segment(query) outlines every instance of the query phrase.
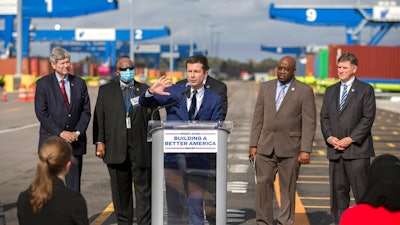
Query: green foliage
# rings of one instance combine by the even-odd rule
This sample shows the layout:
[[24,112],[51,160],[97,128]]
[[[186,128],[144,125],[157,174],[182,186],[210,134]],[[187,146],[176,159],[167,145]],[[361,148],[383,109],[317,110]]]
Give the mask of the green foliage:
[[5,84],[5,80],[4,76],[0,76],[0,87],[3,87]]

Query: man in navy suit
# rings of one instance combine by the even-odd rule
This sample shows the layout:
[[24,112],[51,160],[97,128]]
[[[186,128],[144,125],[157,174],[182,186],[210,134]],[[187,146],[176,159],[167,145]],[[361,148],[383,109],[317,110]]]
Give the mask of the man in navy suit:
[[69,73],[70,65],[70,55],[64,48],[53,48],[50,58],[51,65],[54,70],[54,72],[38,80],[36,86],[35,102],[34,103],[36,115],[40,123],[39,146],[38,150],[47,138],[53,135],[59,136],[71,144],[73,148],[74,161],[66,177],[66,186],[80,193],[80,182],[82,170],[82,157],[86,152],[87,138],[85,133],[91,118],[91,113],[90,102],[87,87],[85,81],[80,78]]
[[[221,98],[218,94],[206,88],[203,82],[208,73],[209,68],[207,59],[204,55],[190,56],[186,62],[186,68],[188,85],[176,84],[174,86],[169,78],[163,76],[146,91],[140,96],[139,103],[144,106],[148,107],[157,105],[158,106],[171,105],[166,108],[167,114],[167,120],[172,121],[222,121],[222,113]],[[188,169],[201,170],[210,170],[211,158],[210,154],[180,154],[166,153],[164,160],[167,204],[168,208],[168,224],[181,224],[185,216],[185,206],[188,210],[189,224],[204,224],[203,200],[208,178],[204,176],[187,173]]]
[[327,145],[327,156],[329,160],[329,166],[331,205],[331,213],[335,224],[339,224],[343,211],[349,207],[350,199],[350,186],[355,198],[356,203],[358,203],[365,190],[367,182],[367,171],[370,164],[370,158],[375,156],[371,131],[375,119],[376,107],[374,90],[372,86],[357,79],[355,75],[358,65],[358,58],[352,53],[345,53],[337,60],[338,75],[340,82],[328,87],[324,95],[320,116],[322,132]]

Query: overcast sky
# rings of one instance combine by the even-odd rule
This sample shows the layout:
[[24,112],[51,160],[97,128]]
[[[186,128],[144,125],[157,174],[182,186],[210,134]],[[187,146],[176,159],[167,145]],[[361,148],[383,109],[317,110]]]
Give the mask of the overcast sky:
[[[372,6],[378,1],[372,0],[357,0],[353,2],[346,0],[288,0],[284,1],[250,0],[133,0],[134,8],[133,16],[135,28],[163,27],[168,26],[171,30],[174,44],[189,44],[191,31],[193,30],[193,40],[201,50],[205,46],[212,55],[227,59],[232,59],[244,62],[251,58],[257,62],[267,57],[278,58],[282,56],[259,50],[261,45],[276,46],[306,46],[313,45],[346,44],[345,27],[313,27],[269,19],[269,6],[273,1],[276,5],[283,4],[304,5],[317,7],[329,5],[333,7],[358,3],[364,5]],[[119,0],[119,9],[96,14],[73,18],[63,19],[36,19],[32,21],[37,29],[53,29],[55,24],[60,24],[62,29],[87,28],[109,28],[130,29],[130,18],[131,0]],[[381,45],[400,45],[400,28],[392,28],[379,44]],[[367,42],[373,32],[370,28],[362,29],[362,41]],[[150,43],[169,44],[169,38],[160,38]],[[38,55],[39,49],[34,47],[31,53]],[[215,46],[210,48],[212,39]],[[191,29],[192,21],[194,29]],[[400,5],[399,0],[396,4]]]

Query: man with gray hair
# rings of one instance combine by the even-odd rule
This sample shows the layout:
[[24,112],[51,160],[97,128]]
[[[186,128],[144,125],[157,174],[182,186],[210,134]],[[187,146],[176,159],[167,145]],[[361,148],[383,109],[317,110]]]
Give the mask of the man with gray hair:
[[79,77],[69,73],[71,64],[70,59],[70,54],[63,48],[56,47],[52,51],[50,58],[51,66],[55,71],[38,80],[36,84],[36,91],[34,104],[36,116],[40,122],[39,139],[39,149],[44,142],[52,135],[59,136],[71,144],[73,149],[73,154],[74,160],[65,179],[67,187],[80,193],[80,181],[82,169],[82,157],[86,152],[87,138],[85,133],[91,118],[91,113],[90,102],[87,87],[85,81]]

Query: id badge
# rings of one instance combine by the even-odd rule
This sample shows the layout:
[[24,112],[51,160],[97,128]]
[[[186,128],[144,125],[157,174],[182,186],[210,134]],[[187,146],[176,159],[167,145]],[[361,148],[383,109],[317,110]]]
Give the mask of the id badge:
[[139,96],[132,98],[130,100],[133,110],[134,109],[139,106],[140,106],[139,101]]
[[126,117],[126,123],[127,129],[131,129],[131,122],[130,117]]

